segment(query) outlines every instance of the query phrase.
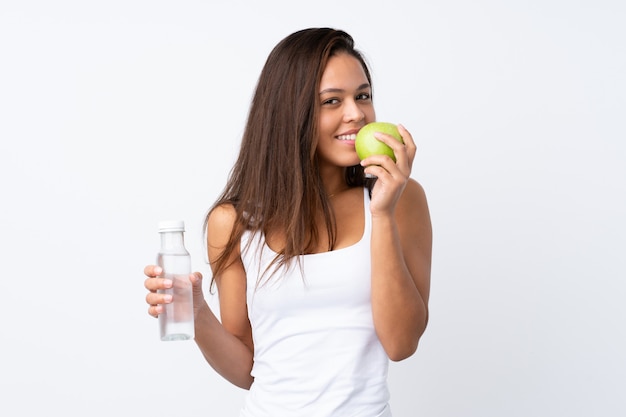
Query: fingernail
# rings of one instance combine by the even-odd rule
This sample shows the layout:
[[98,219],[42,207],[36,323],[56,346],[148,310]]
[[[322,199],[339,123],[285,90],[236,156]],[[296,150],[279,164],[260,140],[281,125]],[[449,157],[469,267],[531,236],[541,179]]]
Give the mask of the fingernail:
[[173,285],[173,281],[168,279],[165,279],[163,282],[164,287],[167,288],[171,288]]
[[170,294],[166,294],[165,296],[164,294],[163,301],[166,303],[170,303],[172,300],[172,295]]

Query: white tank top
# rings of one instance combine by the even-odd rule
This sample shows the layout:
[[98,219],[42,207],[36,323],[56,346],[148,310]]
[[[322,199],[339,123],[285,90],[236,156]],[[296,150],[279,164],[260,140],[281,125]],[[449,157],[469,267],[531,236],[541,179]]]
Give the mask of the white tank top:
[[262,236],[245,233],[241,240],[242,258],[247,274],[247,303],[254,344],[253,383],[246,397],[239,417],[391,417],[387,382],[388,358],[375,332],[371,311],[370,255],[371,221],[368,191],[364,189],[364,209],[365,226],[362,238],[354,245],[333,251],[300,256],[302,269],[295,263],[289,270],[276,273],[264,284],[257,286],[259,271],[264,271],[276,254],[269,247]]

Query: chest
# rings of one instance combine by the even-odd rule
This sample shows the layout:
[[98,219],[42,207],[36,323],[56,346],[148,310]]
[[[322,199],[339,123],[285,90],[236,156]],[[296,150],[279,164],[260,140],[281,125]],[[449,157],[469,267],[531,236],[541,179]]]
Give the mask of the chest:
[[345,316],[346,312],[370,308],[371,298],[369,251],[369,242],[360,241],[354,245],[334,251],[301,256],[298,262],[272,275],[265,276],[259,281],[259,274],[250,271],[263,271],[269,264],[271,255],[247,261],[248,284],[247,289],[248,307],[251,319],[255,316],[296,316],[300,318],[311,317],[319,318],[320,314],[326,315],[331,319]]
[[[335,196],[331,200],[331,208],[335,223],[335,242],[333,250],[337,250],[349,247],[357,243],[362,239],[366,221],[366,207],[364,207],[364,190],[360,188],[354,188]],[[315,220],[317,240],[317,244],[309,252],[315,254],[322,253],[328,251],[329,234],[325,219],[321,211]],[[265,236],[266,244],[275,251],[278,251],[285,246],[286,239],[283,231],[275,230]]]

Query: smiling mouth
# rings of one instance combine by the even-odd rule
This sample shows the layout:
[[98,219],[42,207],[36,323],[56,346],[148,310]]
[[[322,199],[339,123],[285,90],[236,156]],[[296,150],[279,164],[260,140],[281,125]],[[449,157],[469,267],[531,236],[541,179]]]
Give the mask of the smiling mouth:
[[339,140],[346,141],[354,141],[356,138],[356,134],[349,134],[347,135],[341,135],[337,136],[338,141]]

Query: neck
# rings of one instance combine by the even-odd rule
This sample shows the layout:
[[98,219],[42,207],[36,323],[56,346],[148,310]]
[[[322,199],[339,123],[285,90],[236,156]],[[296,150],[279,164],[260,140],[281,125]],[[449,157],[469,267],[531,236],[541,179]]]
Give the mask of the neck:
[[328,197],[331,197],[344,191],[350,187],[346,184],[345,175],[345,168],[334,166],[332,167],[328,167],[321,171],[321,176],[324,188]]

